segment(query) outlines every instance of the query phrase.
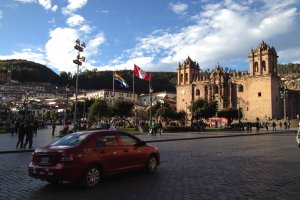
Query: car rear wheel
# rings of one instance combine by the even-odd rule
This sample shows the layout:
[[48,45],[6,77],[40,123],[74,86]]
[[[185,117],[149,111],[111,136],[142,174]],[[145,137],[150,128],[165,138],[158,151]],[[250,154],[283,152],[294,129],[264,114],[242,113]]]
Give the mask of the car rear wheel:
[[85,186],[90,188],[94,187],[100,183],[100,179],[102,178],[102,173],[99,167],[95,165],[91,165],[93,166],[88,167],[83,178],[83,182]]
[[150,173],[155,173],[157,169],[158,165],[158,158],[157,160],[156,156],[151,155],[148,160],[147,163],[147,172]]

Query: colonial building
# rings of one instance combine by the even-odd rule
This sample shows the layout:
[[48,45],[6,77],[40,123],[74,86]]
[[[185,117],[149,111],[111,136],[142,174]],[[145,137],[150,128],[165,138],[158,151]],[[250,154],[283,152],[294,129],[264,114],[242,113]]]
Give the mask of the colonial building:
[[255,121],[258,117],[261,120],[273,119],[282,117],[282,102],[280,94],[280,78],[277,73],[277,59],[278,57],[275,48],[267,45],[263,40],[255,50],[251,49],[249,56],[249,63],[250,73],[246,72],[233,73],[225,72],[221,66],[217,65],[208,78],[203,77],[200,73],[200,66],[189,57],[181,64],[180,62],[177,69],[178,76],[177,91],[177,111],[183,110],[187,112],[190,117],[191,114],[188,109],[188,107],[192,101],[201,98],[210,101],[217,101],[219,109],[230,107],[239,108],[243,111],[243,120]]

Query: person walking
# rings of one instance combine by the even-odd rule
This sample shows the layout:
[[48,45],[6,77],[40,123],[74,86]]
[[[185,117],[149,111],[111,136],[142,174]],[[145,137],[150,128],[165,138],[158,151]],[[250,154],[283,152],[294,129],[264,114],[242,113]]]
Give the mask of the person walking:
[[[10,130],[12,137],[14,135],[15,131],[15,123],[13,120],[10,125]],[[16,134],[17,134],[17,133],[16,132]]]
[[161,121],[159,121],[158,126],[159,132],[161,136],[163,131],[163,126]]
[[272,125],[273,129],[273,131],[276,131],[276,123],[273,121]]
[[16,146],[16,148],[23,148],[24,139],[25,133],[25,128],[24,123],[21,123],[19,129],[18,140]]
[[15,122],[15,133],[18,134],[19,132],[20,125],[20,121],[17,119]]
[[35,120],[34,123],[34,134],[37,135],[38,125],[38,120]]
[[27,144],[29,144],[29,148],[32,148],[33,138],[33,133],[34,135],[33,130],[33,124],[32,124],[28,122],[27,121],[25,128],[25,132],[26,136],[25,143],[23,147],[24,148],[26,148]]
[[55,134],[56,125],[54,119],[52,122],[52,136],[56,135]]
[[151,128],[152,128],[152,132],[151,130],[152,134],[152,135],[156,135],[157,131],[157,125],[155,121],[156,120],[153,120]]

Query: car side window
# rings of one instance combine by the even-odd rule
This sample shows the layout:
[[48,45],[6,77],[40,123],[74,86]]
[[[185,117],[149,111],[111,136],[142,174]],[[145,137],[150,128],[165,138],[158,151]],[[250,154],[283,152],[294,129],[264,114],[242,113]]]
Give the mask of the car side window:
[[132,146],[138,144],[138,141],[136,139],[124,134],[120,133],[120,138],[122,145],[124,145],[128,146],[128,145]]
[[96,141],[96,145],[97,147],[106,146],[116,146],[118,145],[117,140],[114,134],[110,134],[108,135],[101,135],[97,137]]

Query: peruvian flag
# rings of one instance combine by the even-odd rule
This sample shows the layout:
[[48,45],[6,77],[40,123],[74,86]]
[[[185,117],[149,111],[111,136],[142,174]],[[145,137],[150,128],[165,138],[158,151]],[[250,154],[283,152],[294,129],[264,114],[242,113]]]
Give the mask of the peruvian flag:
[[150,81],[151,80],[151,76],[150,73],[148,73],[142,70],[135,64],[134,65],[134,75],[140,78],[141,79]]

